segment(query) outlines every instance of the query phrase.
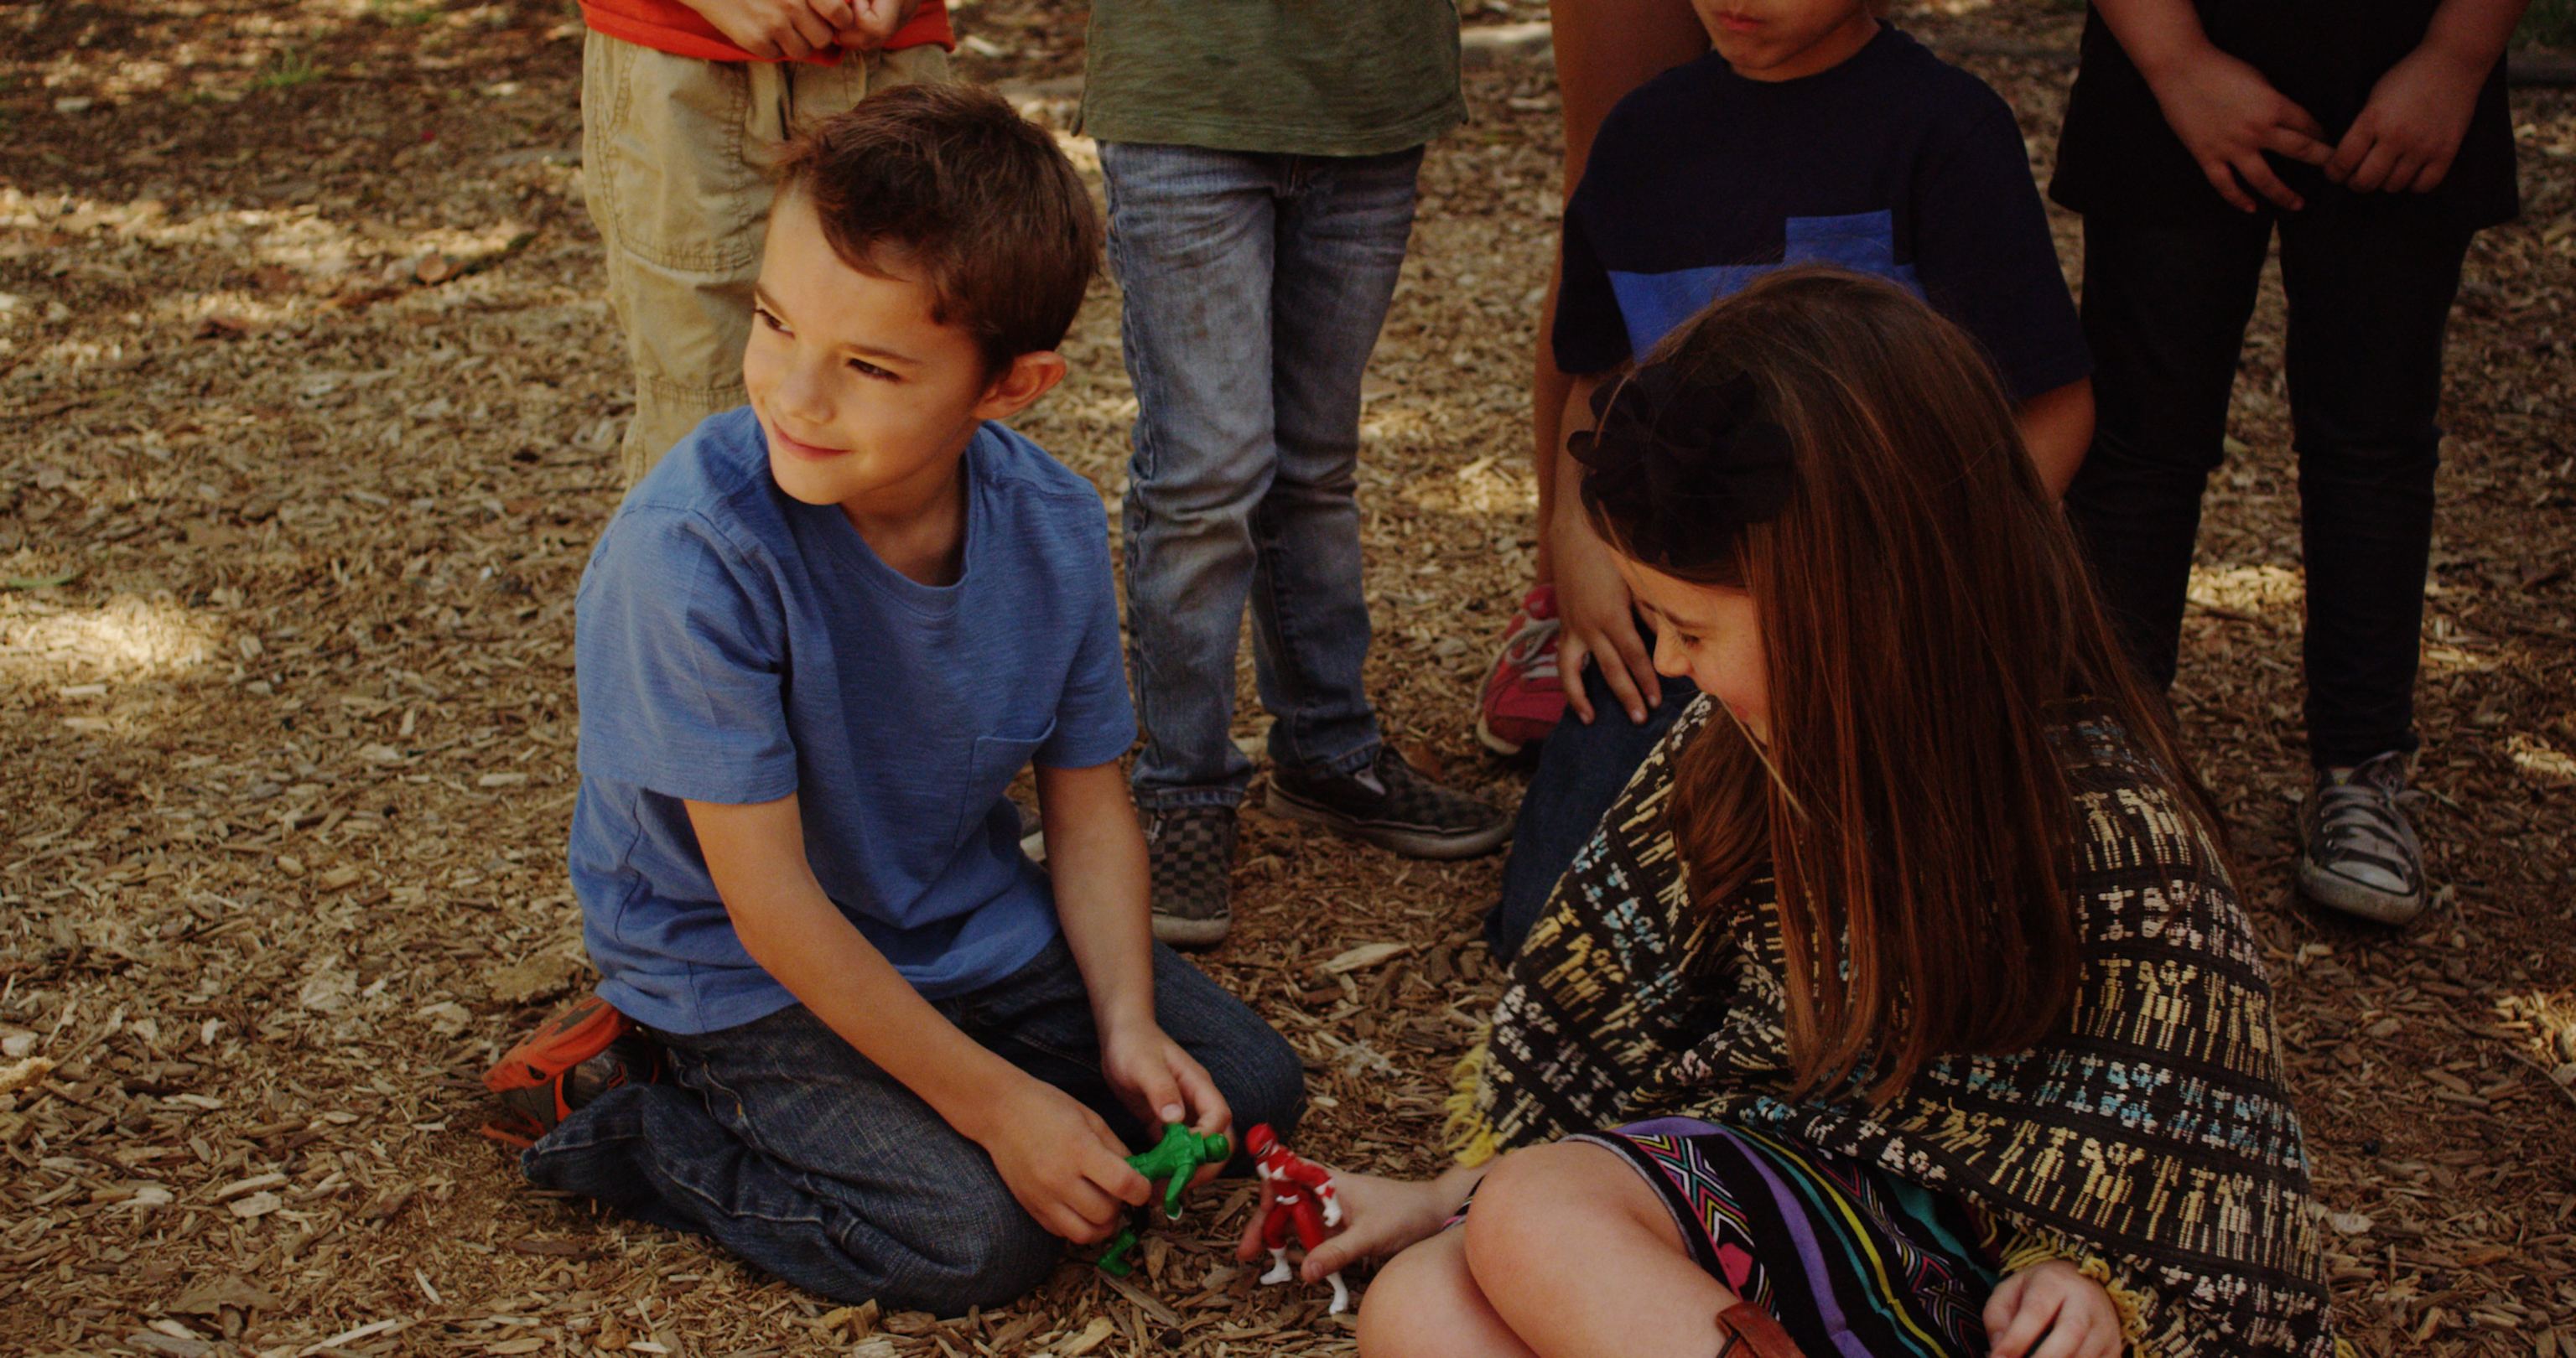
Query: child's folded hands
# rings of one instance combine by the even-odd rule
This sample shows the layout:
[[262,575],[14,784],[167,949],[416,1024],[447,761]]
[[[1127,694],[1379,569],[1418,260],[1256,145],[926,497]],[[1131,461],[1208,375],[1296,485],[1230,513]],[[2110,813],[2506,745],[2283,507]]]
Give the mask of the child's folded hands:
[[835,42],[836,16],[848,10],[845,0],[725,0],[683,0],[734,45],[764,60],[798,60]]
[[985,1148],[1017,1202],[1048,1231],[1077,1244],[1103,1241],[1123,1223],[1126,1207],[1144,1204],[1152,1188],[1126,1160],[1126,1152],[1100,1116],[1064,1092],[1033,1078],[1021,1078],[999,1093],[978,1127],[961,1129]]
[[912,18],[921,0],[813,0],[819,12],[841,11],[844,16],[834,21],[836,41],[854,51],[872,51],[878,49]]

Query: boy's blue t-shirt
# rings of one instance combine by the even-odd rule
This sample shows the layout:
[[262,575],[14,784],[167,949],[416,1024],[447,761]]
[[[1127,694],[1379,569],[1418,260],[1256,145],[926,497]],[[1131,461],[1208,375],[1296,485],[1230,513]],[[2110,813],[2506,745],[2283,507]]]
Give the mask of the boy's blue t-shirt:
[[626,499],[591,556],[576,605],[581,784],[570,834],[570,870],[605,999],[646,1026],[688,1034],[736,1026],[788,1006],[794,998],[745,953],[706,869],[682,800],[751,805],[798,795],[808,861],[825,892],[920,993],[934,999],[991,984],[1036,957],[1058,930],[1047,877],[1020,852],[1018,816],[1004,792],[1026,763],[1079,769],[1116,759],[1134,740],[1102,501],[1093,486],[1020,435],[987,423],[965,450],[966,520],[962,576],[947,587],[922,586],[881,562],[836,505],[806,506],[776,488],[757,421],[747,408],[712,417],[674,448]]
[[1667,72],[1624,98],[1605,119],[1564,217],[1562,274],[1552,341],[1559,369],[1576,374],[1603,373],[1641,354],[1703,307],[1786,263],[1828,263],[1885,277],[1908,287],[1981,341],[2017,401],[2089,376],[2091,365],[2017,124],[2006,103],[1972,75],[1947,65],[1906,35],[1884,26],[1858,53],[1827,71],[1781,83],[1745,79],[1715,53]]

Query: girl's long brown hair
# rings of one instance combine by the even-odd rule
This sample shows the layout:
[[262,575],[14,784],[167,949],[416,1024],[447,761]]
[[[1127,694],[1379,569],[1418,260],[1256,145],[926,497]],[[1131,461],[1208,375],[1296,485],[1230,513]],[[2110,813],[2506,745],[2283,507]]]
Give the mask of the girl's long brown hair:
[[[1705,310],[1650,355],[1693,383],[1747,378],[1792,447],[1795,485],[1777,516],[1749,526],[1703,525],[1698,550],[1641,563],[1693,583],[1744,588],[1753,598],[1767,653],[1769,739],[1760,750],[1735,722],[1711,721],[1678,757],[1672,817],[1697,901],[1725,902],[1767,864],[1775,871],[1787,977],[1789,1049],[1801,1096],[1859,1080],[1882,1102],[1937,1056],[2026,1050],[2060,1025],[2077,988],[2082,961],[2071,883],[2079,827],[2048,727],[2069,698],[2093,699],[2117,718],[2213,834],[2216,819],[2181,758],[2164,705],[2141,685],[2114,639],[2068,527],[2029,463],[2004,393],[1975,342],[1912,296],[1876,280],[1828,269],[1782,270]],[[1676,540],[1682,506],[1587,477],[1585,507],[1614,548]]]

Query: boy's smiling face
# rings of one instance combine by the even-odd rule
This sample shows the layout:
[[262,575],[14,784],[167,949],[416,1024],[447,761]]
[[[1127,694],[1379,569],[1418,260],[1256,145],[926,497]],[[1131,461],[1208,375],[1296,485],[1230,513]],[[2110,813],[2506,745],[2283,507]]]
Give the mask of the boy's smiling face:
[[1761,81],[1784,81],[1815,74],[1839,64],[1863,48],[1879,28],[1870,0],[1691,0],[1718,53],[1738,75]]
[[791,191],[775,201],[755,293],[755,316],[743,363],[747,394],[766,438],[772,476],[787,495],[807,504],[839,504],[866,536],[873,524],[901,529],[963,501],[953,493],[961,453],[981,421],[1013,415],[1045,391],[1065,370],[1055,353],[1022,354],[1003,372],[988,374],[980,348],[968,329],[936,319],[937,292],[897,250],[881,251],[878,274],[855,269],[834,251],[809,200]]

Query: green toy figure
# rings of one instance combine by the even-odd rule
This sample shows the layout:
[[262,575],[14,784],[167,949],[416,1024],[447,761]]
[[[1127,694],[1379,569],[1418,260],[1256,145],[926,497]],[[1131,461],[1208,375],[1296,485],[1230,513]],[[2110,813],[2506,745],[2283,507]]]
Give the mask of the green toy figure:
[[[1181,1214],[1181,1198],[1195,1172],[1205,1164],[1222,1164],[1231,1154],[1232,1144],[1225,1134],[1197,1135],[1181,1124],[1171,1124],[1155,1148],[1128,1158],[1128,1163],[1150,1181],[1164,1182],[1165,1217],[1177,1221]],[[1110,1241],[1095,1264],[1104,1272],[1124,1278],[1133,1270],[1125,1256],[1139,1241],[1132,1227],[1123,1227]]]

